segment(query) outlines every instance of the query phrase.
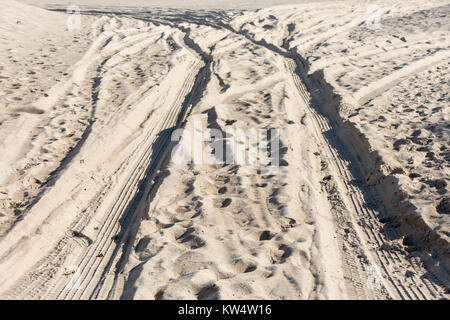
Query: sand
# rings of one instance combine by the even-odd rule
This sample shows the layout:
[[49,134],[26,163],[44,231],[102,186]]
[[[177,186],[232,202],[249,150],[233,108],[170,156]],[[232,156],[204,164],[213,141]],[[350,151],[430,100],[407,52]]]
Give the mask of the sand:
[[[380,20],[370,20],[367,3],[297,2],[275,6],[272,2],[213,3],[214,10],[199,10],[200,3],[180,3],[119,5],[95,7],[91,2],[82,3],[81,29],[68,30],[64,2],[49,5],[50,11],[7,0],[0,10],[0,84],[0,142],[0,299],[440,299],[449,297],[449,153],[449,3],[444,1],[416,1],[376,2]],[[270,159],[238,162],[237,144],[253,151],[251,140],[233,144],[237,129],[277,130],[280,144],[272,146]],[[179,160],[197,132],[205,136],[195,142],[202,152],[195,152],[190,164]],[[230,164],[205,161],[218,156],[224,142]]]

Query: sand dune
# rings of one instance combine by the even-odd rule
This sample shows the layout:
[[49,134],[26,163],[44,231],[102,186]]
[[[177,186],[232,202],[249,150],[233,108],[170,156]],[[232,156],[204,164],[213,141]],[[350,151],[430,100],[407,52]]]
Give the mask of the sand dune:
[[[348,2],[302,3],[276,6],[272,3],[241,4],[241,9],[228,2],[228,10],[204,10],[153,8],[89,6],[82,7],[82,29],[68,30],[66,13],[49,11],[9,1],[1,8],[0,117],[0,298],[8,299],[448,299],[449,279],[448,213],[449,147],[448,17],[450,5],[442,1],[415,1],[377,2],[378,26],[366,24],[371,14],[364,3]],[[256,142],[239,135],[239,129],[270,133],[257,143],[270,146],[268,155],[256,154]],[[188,156],[193,136],[196,150]],[[239,149],[249,157],[241,161]],[[64,11],[62,4],[50,8]],[[256,5],[263,9],[242,9]]]

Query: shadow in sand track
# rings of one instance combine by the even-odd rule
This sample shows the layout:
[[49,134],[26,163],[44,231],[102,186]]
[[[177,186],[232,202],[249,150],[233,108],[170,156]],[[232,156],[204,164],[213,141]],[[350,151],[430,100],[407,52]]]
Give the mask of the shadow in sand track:
[[[113,270],[116,281],[124,267],[132,250],[141,220],[148,213],[150,204],[156,192],[164,179],[169,173],[165,169],[169,162],[172,151],[176,144],[171,138],[173,131],[184,126],[186,117],[188,117],[192,110],[202,97],[211,77],[211,64],[212,58],[201,50],[199,46],[189,38],[190,29],[180,28],[185,34],[184,40],[187,45],[198,53],[206,64],[199,71],[195,79],[193,88],[185,98],[184,100],[175,126],[164,130],[160,132],[152,146],[152,153],[150,162],[145,171],[145,175],[138,184],[138,191],[123,212],[119,221],[121,232],[115,236],[116,246],[102,274],[101,280],[97,285],[90,298],[96,298],[100,291],[106,276]],[[139,268],[134,270],[134,274],[127,279],[124,292],[128,292],[127,296],[121,298],[128,299],[138,275],[141,269]],[[109,294],[114,295],[115,284]]]
[[[301,80],[310,99],[310,106],[328,129],[322,133],[328,144],[332,153],[337,158],[338,166],[342,166],[350,172],[350,181],[344,182],[352,187],[358,189],[363,199],[357,201],[353,204],[356,211],[365,222],[370,224],[369,232],[381,232],[382,238],[388,240],[403,239],[412,233],[416,234],[422,246],[415,248],[422,251],[416,255],[432,270],[425,275],[431,282],[448,289],[448,266],[444,263],[437,266],[428,257],[439,253],[444,256],[443,261],[448,260],[448,245],[442,243],[434,230],[430,230],[423,223],[421,228],[394,214],[402,206],[414,211],[414,207],[408,206],[407,199],[402,200],[396,205],[392,205],[389,196],[383,195],[383,185],[374,188],[362,183],[369,172],[380,165],[380,155],[372,150],[367,140],[355,126],[341,117],[339,113],[342,102],[341,97],[335,93],[333,86],[326,81],[323,70],[309,74],[310,64],[294,50],[289,48],[289,41],[284,41],[282,48],[265,41],[265,39],[257,40],[244,30],[236,30],[217,14],[204,14],[195,16],[181,12],[177,15],[160,15],[159,19],[164,19],[176,24],[183,22],[223,29],[244,37],[251,42],[285,58],[289,59],[295,63],[294,73]],[[396,228],[384,228],[383,217],[395,217],[400,226]],[[398,179],[391,177],[389,189],[401,191]],[[295,26],[290,24],[288,32],[292,31]],[[441,274],[440,279],[433,274]],[[370,237],[380,237],[375,234]],[[352,198],[352,203],[356,200]]]

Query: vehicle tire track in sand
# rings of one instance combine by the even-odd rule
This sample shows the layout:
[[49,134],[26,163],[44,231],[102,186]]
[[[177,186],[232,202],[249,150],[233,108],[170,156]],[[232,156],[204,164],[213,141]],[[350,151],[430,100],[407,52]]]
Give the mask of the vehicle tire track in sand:
[[[159,159],[162,151],[166,146],[170,136],[165,133],[162,141],[154,145],[158,137],[153,135],[153,139],[148,139],[148,146],[138,165],[131,176],[126,183],[112,208],[100,230],[101,238],[92,246],[88,249],[86,254],[78,265],[82,274],[79,280],[81,281],[81,288],[74,289],[65,287],[56,296],[57,299],[74,299],[83,297],[94,279],[97,272],[103,269],[109,258],[111,257],[115,242],[113,238],[118,235],[120,228],[117,222],[128,214],[127,207],[140,188],[141,182],[145,175],[153,176],[158,165],[151,166],[147,172],[142,168],[147,168],[153,159]],[[167,128],[171,128],[175,123],[178,114],[182,99],[192,86],[195,73],[190,72],[178,99],[169,110],[166,118],[155,129],[159,128],[158,132],[162,132]],[[96,256],[100,254],[104,255],[99,260]]]
[[[384,283],[389,290],[391,298],[412,299],[425,299],[436,298],[442,295],[441,289],[438,288],[427,279],[427,271],[405,258],[403,254],[381,249],[385,247],[386,243],[381,232],[383,225],[379,220],[379,216],[385,216],[382,205],[374,199],[373,191],[359,183],[357,188],[352,181],[362,181],[361,177],[355,176],[352,172],[355,168],[351,169],[352,165],[341,156],[337,154],[337,150],[325,141],[329,157],[334,160],[330,164],[335,167],[341,178],[339,182],[341,190],[340,195],[347,195],[346,207],[352,209],[352,213],[348,212],[346,217],[359,232],[358,238],[365,249],[366,254],[373,256],[372,261],[378,261],[383,271]],[[315,111],[308,102],[307,106],[310,113],[314,118],[318,127],[319,135],[326,136],[333,144],[341,145],[334,129],[329,125],[329,121]],[[414,286],[405,286],[397,274],[399,270],[411,271]],[[303,97],[309,100],[306,89],[298,78],[296,84]],[[289,67],[292,74],[296,77],[294,62],[288,61]],[[345,152],[345,148],[341,147],[339,153]],[[351,159],[350,155],[346,153],[345,159]],[[379,214],[375,213],[374,206],[378,209]],[[298,60],[297,66],[303,65]]]
[[[97,232],[98,238],[91,239],[80,232],[90,223],[89,212],[82,211],[80,220],[71,225],[72,233],[67,233],[57,244],[56,248],[37,265],[41,268],[30,273],[5,295],[11,298],[78,299],[120,299],[125,280],[122,272],[133,245],[141,217],[145,214],[154,193],[165,176],[165,172],[160,172],[167,160],[173,144],[170,140],[172,131],[183,126],[184,122],[205,88],[210,76],[212,59],[208,60],[190,36],[190,29],[178,25],[184,37],[180,44],[198,59],[188,71],[174,100],[167,109],[161,110],[155,126],[145,127],[144,136],[116,172],[121,180],[116,185],[108,186],[99,194],[90,210],[97,210],[102,204],[106,209]],[[175,28],[174,21],[225,29],[282,58],[287,79],[298,92],[299,107],[305,111],[306,116],[301,122],[317,142],[321,152],[317,155],[325,165],[323,171],[325,178],[320,182],[328,200],[335,223],[335,231],[344,268],[344,275],[348,298],[358,299],[435,299],[443,296],[440,279],[422,265],[420,259],[405,252],[388,249],[388,237],[399,238],[395,230],[386,230],[386,225],[379,220],[387,215],[383,204],[378,201],[376,189],[363,185],[360,171],[350,152],[341,140],[338,130],[342,124],[337,120],[322,114],[322,108],[317,97],[325,93],[323,88],[313,79],[308,77],[302,58],[296,54],[261,40],[257,41],[244,31],[237,31],[220,20],[213,22],[206,18],[182,16],[178,18],[167,18],[167,24]],[[256,214],[259,230],[256,236],[260,241],[270,241],[276,233],[269,222],[280,218],[265,191],[254,189],[252,193],[253,201],[261,203]],[[221,211],[229,210],[239,198],[232,190],[233,186],[224,183],[212,200]],[[76,285],[68,280],[61,267],[68,254],[77,256],[76,262],[77,272]],[[369,288],[372,266],[381,268],[381,287]],[[196,238],[189,238],[189,230],[175,239],[191,249],[196,249]],[[282,248],[291,249],[283,245],[278,247],[278,256],[273,256],[273,251],[269,252],[270,259],[274,259],[273,263],[281,263],[287,253]],[[219,291],[205,287],[196,294],[198,298],[215,297]],[[295,292],[299,294],[301,290],[296,280],[284,273]],[[93,101],[99,98],[95,95],[96,81],[101,81],[102,64],[97,71],[99,79],[94,80]],[[310,296],[320,291],[317,277]],[[371,94],[384,89],[385,83],[375,83],[376,89]],[[186,194],[192,191],[193,184],[186,183]],[[164,23],[164,17],[158,17],[159,22]],[[275,183],[271,192],[280,186]],[[154,298],[164,295],[164,287],[161,293]],[[311,270],[313,276],[318,277],[315,271]],[[230,246],[229,252],[233,251],[234,246]],[[405,271],[409,274],[406,281]]]
[[371,83],[368,87],[364,87],[355,93],[353,97],[358,106],[362,106],[406,79],[409,77],[419,73],[435,65],[444,61],[450,57],[450,51],[448,47],[432,55],[414,62],[404,68],[400,69],[381,79]]
[[[143,153],[133,171],[121,190],[117,199],[111,206],[111,210],[99,231],[100,237],[87,247],[78,265],[78,276],[76,289],[63,275],[53,290],[50,286],[48,293],[43,292],[43,287],[47,286],[46,282],[51,278],[45,275],[45,267],[43,274],[36,279],[30,279],[22,281],[22,285],[12,290],[8,296],[12,298],[24,297],[55,298],[71,298],[89,297],[91,293],[85,291],[91,289],[94,277],[98,282],[99,274],[103,270],[99,267],[105,267],[112,253],[118,232],[120,228],[125,229],[126,225],[120,226],[120,220],[124,219],[126,215],[130,213],[128,209],[133,207],[128,204],[145,186],[145,182],[150,181],[156,172],[162,156],[170,141],[170,131],[180,125],[190,104],[192,88],[200,83],[198,73],[204,64],[200,59],[188,72],[181,90],[164,117],[159,120],[159,124],[153,127],[140,147],[135,150],[136,154]],[[57,265],[67,252],[70,237],[64,237],[59,243],[55,251],[38,265]],[[82,230],[86,224],[86,219],[81,219],[76,225],[72,226],[71,230]],[[100,260],[99,252],[104,252]],[[193,54],[197,60],[198,55]],[[146,181],[143,180],[147,176]]]
[[[362,185],[355,186],[353,181],[362,181],[361,177],[355,176],[358,172],[354,164],[350,162],[352,158],[340,141],[331,122],[318,113],[311,105],[310,98],[310,92],[317,95],[322,94],[326,96],[318,84],[309,82],[309,92],[303,84],[307,79],[301,58],[290,52],[280,53],[289,57],[287,61],[297,87],[318,127],[317,136],[322,138],[329,152],[329,159],[334,159],[331,163],[335,165],[341,179],[341,195],[346,195],[346,203],[353,213],[347,215],[346,219],[352,221],[357,230],[364,232],[364,236],[359,235],[365,247],[369,247],[365,251],[373,254],[383,270],[383,275],[388,281],[389,292],[392,298],[415,299],[424,299],[437,298],[443,295],[443,289],[436,286],[433,282],[441,283],[439,278],[433,275],[430,271],[423,268],[410,256],[406,257],[404,253],[392,252],[388,250],[383,250],[386,246],[385,236],[380,231],[386,227],[379,221],[379,216],[386,216],[383,205],[374,199],[375,190]],[[398,274],[400,270],[409,275],[411,286],[404,286],[404,274]],[[262,41],[256,43],[276,52],[280,50],[274,46],[268,45]],[[436,57],[432,56],[426,64],[435,62]],[[417,68],[414,64],[411,68],[413,73]],[[379,214],[376,213],[374,207],[378,210]],[[429,280],[430,275],[434,281]],[[444,53],[439,56],[447,55]],[[331,143],[337,147],[333,147]]]
[[[140,199],[148,199],[149,191],[148,184],[151,184],[166,154],[171,137],[170,132],[180,125],[189,104],[183,106],[183,101],[199,84],[198,73],[204,63],[200,60],[197,65],[189,71],[183,86],[171,108],[157,126],[150,132],[146,151],[141,160],[116,201],[100,231],[101,237],[97,243],[89,248],[78,265],[81,269],[81,275],[79,279],[80,287],[72,288],[66,284],[56,295],[56,299],[69,299],[94,298],[105,291],[107,297],[110,287],[114,287],[114,280],[111,284],[111,277],[116,278],[115,270],[108,274],[108,269],[115,264],[120,257],[117,250],[126,235],[127,228],[139,206]],[[101,283],[106,283],[106,289],[102,289]],[[152,132],[159,132],[158,136]],[[99,260],[98,253],[102,255]]]
[[[390,295],[386,296],[386,292],[374,293],[376,295],[395,298],[410,299],[423,299],[436,298],[443,295],[442,288],[438,288],[435,284],[428,279],[430,273],[412,259],[400,253],[393,253],[389,250],[381,250],[386,244],[380,231],[384,228],[372,206],[376,207],[381,212],[381,216],[385,216],[383,206],[375,201],[370,189],[362,185],[354,186],[353,181],[361,181],[350,172],[356,169],[350,161],[344,159],[352,159],[351,155],[346,151],[346,147],[340,142],[330,121],[318,113],[311,105],[311,95],[303,83],[306,79],[304,68],[301,59],[292,52],[285,52],[276,46],[266,43],[265,40],[257,41],[251,38],[246,32],[236,31],[231,27],[220,23],[224,27],[231,31],[244,36],[254,43],[285,57],[290,72],[309,113],[315,121],[316,135],[327,147],[328,154],[327,161],[335,166],[335,171],[340,178],[337,182],[339,193],[343,199],[347,213],[342,214],[339,210],[332,210],[339,214],[337,220],[339,225],[341,220],[352,226],[355,238],[364,247],[363,256],[356,250],[351,255],[345,248],[342,252],[352,272],[352,279],[351,283],[356,297],[365,297],[365,293],[371,295],[371,290],[363,289],[367,287],[367,277],[369,270],[360,268],[364,265],[370,266],[365,262],[367,255],[374,257],[370,260],[379,262],[383,271],[383,276],[388,282],[384,281]],[[405,271],[411,275],[413,286],[405,286],[403,281],[404,275],[396,275],[400,270]],[[314,93],[322,92],[317,84],[311,88]],[[363,260],[357,267],[353,262],[358,260]],[[433,55],[432,62],[436,59]],[[441,282],[436,277],[437,283]],[[344,157],[337,153],[343,153]],[[347,212],[348,208],[353,212]]]
[[[382,298],[387,298],[387,292],[373,292],[367,288],[367,268],[366,255],[360,247],[362,243],[353,223],[349,216],[349,212],[344,204],[340,190],[334,190],[333,193],[329,198],[332,210],[336,218],[337,222],[339,228],[346,226],[347,234],[345,237],[340,234],[340,230],[336,230],[341,248],[341,253],[344,263],[347,267],[345,269],[350,297],[366,299],[375,297]],[[333,149],[322,135],[331,129],[326,119],[320,118],[313,110],[310,105],[310,95],[297,73],[297,66],[293,56],[292,57],[290,52],[286,52],[273,45],[266,43],[264,40],[256,41],[244,31],[236,31],[230,26],[219,21],[217,24],[212,24],[208,21],[204,21],[206,25],[210,25],[213,27],[221,27],[231,32],[242,36],[251,42],[274,53],[284,58],[285,60],[287,72],[292,78],[293,82],[299,93],[303,106],[310,115],[313,120],[313,126],[314,134],[322,145],[326,145],[329,149]],[[349,179],[342,165],[335,169],[339,176],[345,179]],[[334,159],[331,153],[325,157],[327,163],[331,163],[341,161],[341,158]],[[191,22],[188,17],[183,17],[187,22]],[[352,233],[351,238],[348,233]],[[198,23],[197,21],[192,23]]]
[[[342,193],[337,188],[336,178],[332,178],[327,183],[326,189],[331,206],[331,210],[336,219],[338,240],[341,249],[341,253],[345,266],[344,271],[349,285],[350,297],[361,299],[368,299],[373,298],[372,293],[368,290],[366,285],[367,281],[367,271],[362,267],[368,263],[360,260],[364,260],[364,252],[360,246],[362,245],[354,225],[348,217],[349,213],[345,204],[342,198]],[[295,70],[297,66],[293,60],[286,60],[286,69],[291,76],[303,102],[303,105],[312,120],[312,129],[316,131],[316,137],[321,141],[321,145],[326,147],[323,150],[328,151],[326,155],[322,155],[329,166],[341,159],[336,159],[332,149],[322,135],[331,129],[326,120],[317,115],[310,106],[310,96],[300,79]],[[343,166],[338,165],[336,169],[328,171],[336,176],[347,179]],[[374,293],[379,298],[383,297],[383,293]],[[342,230],[345,230],[345,235],[342,234]]]

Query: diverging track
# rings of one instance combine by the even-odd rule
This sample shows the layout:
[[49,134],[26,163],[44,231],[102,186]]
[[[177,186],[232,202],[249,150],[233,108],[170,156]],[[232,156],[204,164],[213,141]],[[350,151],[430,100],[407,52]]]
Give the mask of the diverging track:
[[[158,21],[168,20],[173,24],[184,23],[224,30],[232,34],[241,36],[256,45],[284,58],[286,70],[286,74],[290,75],[302,101],[298,107],[305,109],[311,120],[311,130],[323,148],[322,160],[330,165],[327,170],[332,177],[324,187],[328,195],[332,213],[336,222],[336,232],[341,252],[349,294],[352,298],[435,299],[445,296],[445,291],[449,281],[445,271],[437,269],[429,258],[433,253],[432,248],[424,248],[411,254],[405,251],[390,249],[390,239],[402,238],[400,231],[386,225],[390,215],[376,189],[364,185],[363,180],[366,168],[362,159],[354,160],[359,154],[370,153],[366,150],[355,150],[355,145],[365,148],[359,141],[353,139],[359,135],[356,130],[350,134],[348,123],[344,123],[338,113],[339,101],[333,93],[323,77],[317,80],[317,73],[309,77],[307,63],[300,55],[286,47],[280,47],[262,40],[256,40],[244,30],[235,30],[222,15],[207,14],[203,16],[193,17],[189,14],[159,16]],[[370,283],[376,278],[380,285],[374,289]]]
[[[203,58],[196,63],[188,73],[181,89],[160,123],[149,132],[145,144],[141,147],[145,150],[140,157],[140,160],[134,168],[132,173],[121,188],[119,195],[115,200],[99,232],[100,238],[90,246],[87,249],[76,264],[78,273],[75,286],[63,280],[54,293],[56,299],[80,299],[84,298],[93,299],[118,298],[121,292],[116,290],[124,280],[121,274],[123,266],[132,247],[139,222],[146,210],[153,194],[164,177],[165,173],[160,171],[166,163],[174,145],[171,139],[172,132],[183,126],[185,118],[203,94],[210,76],[210,62],[205,55],[199,55]],[[186,33],[183,39],[188,50],[198,49]],[[136,150],[137,155],[141,150]],[[101,252],[101,258],[97,255]]]
[[[28,273],[1,295],[15,299],[94,299],[115,298],[116,284],[122,281],[120,273],[134,239],[134,233],[151,197],[165,173],[160,171],[168,159],[174,145],[171,141],[171,134],[174,130],[183,126],[186,117],[201,97],[210,77],[210,61],[207,55],[203,54],[186,33],[174,33],[179,35],[178,47],[184,50],[184,60],[190,62],[187,68],[175,66],[174,75],[168,77],[150,92],[149,97],[141,97],[134,106],[162,103],[151,98],[155,90],[168,96],[162,99],[163,104],[151,110],[146,119],[137,118],[137,123],[141,123],[135,139],[139,141],[132,149],[126,147],[130,152],[114,173],[112,179],[101,193],[91,197],[88,203],[79,203],[80,207],[86,206],[91,209],[84,209],[69,227],[64,237],[57,242],[57,246],[41,259]],[[101,103],[102,96],[97,91],[95,104]],[[97,236],[92,237],[86,230],[95,230]],[[87,214],[88,210],[94,210],[92,217]],[[182,80],[179,87],[175,81],[179,81],[180,75]],[[90,158],[84,158],[82,163],[89,162]],[[120,57],[120,48],[114,55]],[[114,139],[113,135],[101,139]],[[70,163],[65,170],[71,171]]]

